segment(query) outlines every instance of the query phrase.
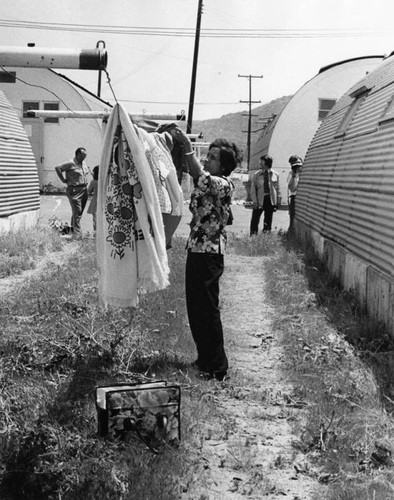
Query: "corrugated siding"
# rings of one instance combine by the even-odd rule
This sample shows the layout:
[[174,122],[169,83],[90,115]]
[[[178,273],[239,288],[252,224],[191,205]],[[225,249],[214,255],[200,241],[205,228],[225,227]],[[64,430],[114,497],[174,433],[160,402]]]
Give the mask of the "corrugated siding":
[[37,168],[31,146],[24,129],[16,113],[1,91],[0,92],[0,217],[7,217],[14,214],[39,209],[40,204],[39,191],[39,184]]
[[394,60],[385,63],[367,76],[364,82],[371,90],[356,112],[344,135],[340,136],[335,135],[353,99],[349,97],[350,91],[337,104],[318,130],[306,156],[304,167],[297,196],[297,211],[296,218],[316,230],[323,236],[343,246],[350,252],[376,267],[389,275],[394,277],[394,120],[379,123],[394,95]]

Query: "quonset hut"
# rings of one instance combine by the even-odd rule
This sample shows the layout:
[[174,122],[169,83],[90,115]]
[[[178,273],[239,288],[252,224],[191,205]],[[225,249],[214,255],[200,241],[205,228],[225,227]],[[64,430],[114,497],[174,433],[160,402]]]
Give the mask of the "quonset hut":
[[51,69],[41,68],[8,67],[0,71],[0,88],[16,111],[30,141],[37,165],[40,187],[42,191],[49,192],[55,189],[64,190],[64,186],[57,177],[54,167],[74,157],[74,152],[77,147],[85,147],[88,153],[87,164],[91,170],[99,162],[102,145],[102,119],[54,118],[37,118],[28,116],[28,110],[45,111],[111,111],[111,105],[102,100],[67,77]]
[[394,58],[392,54],[375,69],[356,84],[338,101],[317,132],[308,150],[297,196],[296,215],[296,232],[304,241],[311,240],[321,259],[325,261],[330,271],[340,279],[345,289],[354,289],[372,316],[384,322],[394,335]]
[[25,130],[16,112],[4,95],[0,90],[0,230],[8,231],[21,226],[33,226],[37,220],[40,205],[38,171],[34,155]]
[[259,158],[266,154],[271,155],[274,161],[273,168],[279,173],[281,190],[281,205],[287,205],[287,178],[290,171],[288,160],[290,156],[295,154],[304,157],[311,142],[322,121],[328,114],[336,102],[353,83],[364,77],[366,73],[374,70],[383,61],[383,56],[376,55],[354,58],[334,63],[321,68],[317,75],[304,84],[293,96],[281,112],[267,121],[261,135],[253,146],[251,155],[250,168],[251,174],[259,168]]

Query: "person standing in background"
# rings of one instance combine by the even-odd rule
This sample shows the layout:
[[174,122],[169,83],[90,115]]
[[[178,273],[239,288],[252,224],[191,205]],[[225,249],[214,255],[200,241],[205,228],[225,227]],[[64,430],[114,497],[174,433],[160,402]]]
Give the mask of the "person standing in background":
[[260,157],[260,169],[253,175],[251,183],[251,196],[253,207],[250,228],[250,236],[258,234],[258,227],[262,213],[264,212],[264,217],[263,232],[269,232],[272,228],[273,213],[277,210],[279,195],[280,197],[279,175],[276,171],[272,170],[273,158],[267,155]]
[[302,159],[296,155],[292,155],[288,160],[290,164],[291,168],[291,172],[290,172],[287,180],[288,184],[288,195],[289,217],[289,225],[288,232],[292,231],[294,228],[295,206],[295,202],[299,180],[300,175],[302,171],[303,163]]
[[97,164],[93,169],[93,178],[88,187],[88,195],[93,197],[92,198],[86,213],[92,214],[93,222],[93,229],[94,235],[96,232],[96,219],[97,203],[98,183],[99,167]]
[[60,180],[67,185],[66,194],[70,204],[72,212],[71,223],[72,233],[74,239],[82,239],[81,222],[81,218],[88,199],[87,187],[88,181],[87,182],[88,169],[85,160],[87,154],[85,148],[80,147],[75,151],[75,155],[74,159],[64,163],[55,167],[56,172]]

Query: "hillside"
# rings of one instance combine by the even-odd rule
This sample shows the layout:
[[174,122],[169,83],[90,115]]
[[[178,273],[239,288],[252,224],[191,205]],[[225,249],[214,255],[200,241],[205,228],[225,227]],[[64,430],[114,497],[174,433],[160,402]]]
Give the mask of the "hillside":
[[[206,142],[210,142],[216,138],[223,137],[235,142],[242,150],[246,151],[247,142],[248,116],[248,111],[246,108],[245,112],[231,113],[216,119],[202,120],[197,120],[193,122],[193,133],[202,133]],[[263,124],[260,118],[265,118],[278,113],[286,106],[292,96],[284,96],[270,102],[252,109],[252,127],[251,125],[252,135],[251,140],[252,144],[259,137],[259,132],[252,133],[262,128]]]

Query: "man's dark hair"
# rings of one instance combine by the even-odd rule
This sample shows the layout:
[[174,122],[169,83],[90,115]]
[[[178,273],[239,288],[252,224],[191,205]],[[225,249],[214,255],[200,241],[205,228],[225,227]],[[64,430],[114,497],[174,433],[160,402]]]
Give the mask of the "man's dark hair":
[[227,140],[228,139],[218,138],[210,144],[209,149],[216,147],[220,148],[220,164],[224,176],[229,176],[241,161],[241,157],[240,152],[236,144]]
[[94,180],[98,180],[99,174],[99,165],[96,165],[93,169],[93,178]]
[[268,167],[269,168],[271,168],[273,163],[273,160],[271,156],[267,155],[264,155],[260,157],[260,160],[263,160]]
[[84,151],[85,152],[86,152],[86,148],[82,147],[78,147],[80,148],[77,148],[75,152],[75,156],[76,156],[80,153]]

